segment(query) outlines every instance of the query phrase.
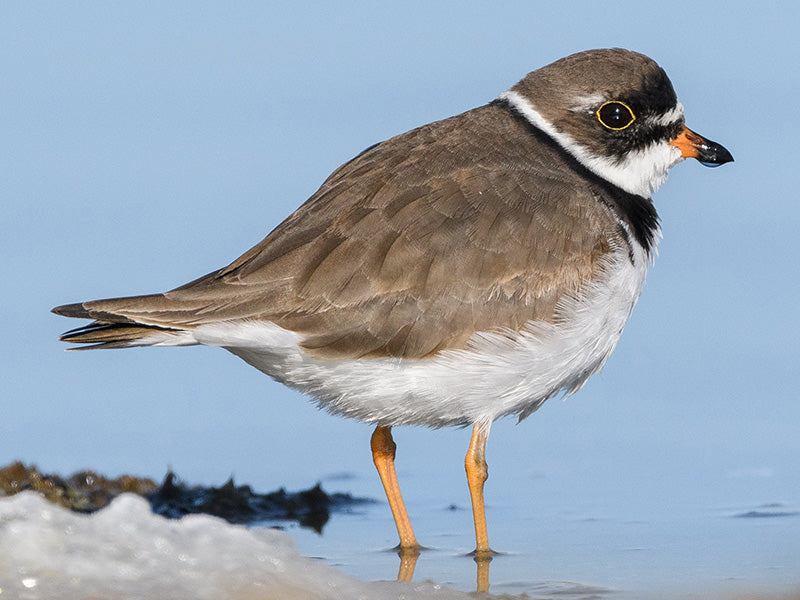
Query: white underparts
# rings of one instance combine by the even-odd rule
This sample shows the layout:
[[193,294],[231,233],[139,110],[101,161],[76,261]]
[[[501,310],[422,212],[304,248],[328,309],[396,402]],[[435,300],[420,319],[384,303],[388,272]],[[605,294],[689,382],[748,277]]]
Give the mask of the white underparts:
[[269,322],[245,321],[206,324],[184,333],[198,344],[224,347],[273,378],[305,393],[327,410],[364,421],[387,425],[416,424],[434,427],[489,422],[503,415],[516,415],[523,418],[535,410],[548,398],[561,393],[569,394],[579,389],[591,375],[601,368],[615,346],[641,291],[648,262],[646,252],[634,242],[634,261],[623,249],[613,254],[599,278],[584,289],[580,296],[566,299],[559,305],[556,323],[530,323],[521,331],[487,331],[474,334],[465,349],[446,351],[427,359],[376,358],[368,359],[320,360],[308,356],[301,347],[301,336]]
[[[683,160],[680,150],[666,141],[654,143],[643,149],[633,151],[621,159],[595,155],[569,135],[559,130],[539,113],[526,98],[517,92],[510,90],[500,95],[499,99],[505,101],[533,125],[544,132],[552,138],[583,165],[596,174],[630,193],[648,198],[657,190],[666,179],[670,169]],[[674,112],[674,120],[682,119],[682,107],[679,105],[658,121],[672,117]]]

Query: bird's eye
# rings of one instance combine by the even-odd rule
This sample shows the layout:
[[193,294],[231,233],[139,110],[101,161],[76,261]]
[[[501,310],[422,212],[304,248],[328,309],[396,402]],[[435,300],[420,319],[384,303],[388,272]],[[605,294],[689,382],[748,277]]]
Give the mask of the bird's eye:
[[600,106],[596,113],[597,118],[602,125],[608,129],[616,131],[624,130],[628,127],[635,121],[636,117],[629,106],[619,101],[609,101]]

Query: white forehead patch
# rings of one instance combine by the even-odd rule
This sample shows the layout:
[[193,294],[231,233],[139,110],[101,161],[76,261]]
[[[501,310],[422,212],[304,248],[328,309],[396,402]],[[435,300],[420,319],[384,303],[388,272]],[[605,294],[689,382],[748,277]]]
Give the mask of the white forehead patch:
[[648,121],[656,125],[667,126],[684,121],[684,106],[678,101],[675,107],[663,114],[664,115],[650,117]]

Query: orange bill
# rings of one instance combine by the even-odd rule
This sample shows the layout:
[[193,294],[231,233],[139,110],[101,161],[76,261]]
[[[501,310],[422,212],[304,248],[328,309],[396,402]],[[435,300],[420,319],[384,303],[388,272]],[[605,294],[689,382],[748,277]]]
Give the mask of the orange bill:
[[721,145],[706,138],[694,132],[685,126],[682,131],[670,144],[678,148],[684,158],[695,158],[703,164],[707,166],[717,166],[734,160],[730,152]]

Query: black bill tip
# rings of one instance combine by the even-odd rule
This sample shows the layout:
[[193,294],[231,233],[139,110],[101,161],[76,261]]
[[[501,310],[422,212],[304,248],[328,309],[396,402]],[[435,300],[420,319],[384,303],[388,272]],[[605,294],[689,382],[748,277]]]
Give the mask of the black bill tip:
[[734,161],[732,154],[723,146],[700,135],[685,127],[683,131],[673,140],[669,143],[677,148],[681,151],[683,158],[695,158],[705,166],[714,167],[730,162]]

